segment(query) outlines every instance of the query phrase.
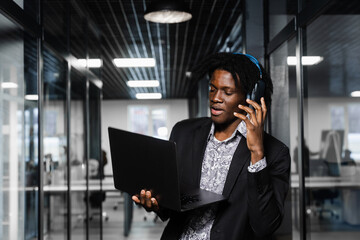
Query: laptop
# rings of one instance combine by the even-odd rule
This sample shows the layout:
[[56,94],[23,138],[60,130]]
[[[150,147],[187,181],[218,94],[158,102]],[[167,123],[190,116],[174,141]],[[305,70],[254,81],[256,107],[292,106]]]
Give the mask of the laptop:
[[127,193],[131,195],[139,194],[142,189],[151,190],[153,196],[157,199],[158,203],[161,207],[167,208],[175,211],[182,212],[190,210],[226,200],[226,198],[222,195],[189,186],[185,186],[179,183],[178,166],[176,155],[176,144],[173,142],[109,127],[108,130],[110,143],[111,159],[113,170],[114,185],[116,189]]

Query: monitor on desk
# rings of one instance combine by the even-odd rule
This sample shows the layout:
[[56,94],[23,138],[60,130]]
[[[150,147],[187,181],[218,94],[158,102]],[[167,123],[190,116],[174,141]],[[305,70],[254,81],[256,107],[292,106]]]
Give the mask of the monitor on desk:
[[342,157],[342,153],[344,138],[344,130],[322,130],[321,137],[321,141],[319,155],[320,159],[323,159],[326,163],[328,167],[328,174],[331,176],[339,176],[340,174],[341,161]]

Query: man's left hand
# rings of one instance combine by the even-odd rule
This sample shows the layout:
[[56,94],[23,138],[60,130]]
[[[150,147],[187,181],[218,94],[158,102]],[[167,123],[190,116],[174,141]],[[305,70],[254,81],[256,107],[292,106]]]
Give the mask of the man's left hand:
[[252,108],[242,105],[239,105],[238,107],[248,113],[250,117],[250,119],[243,114],[234,112],[234,115],[244,121],[246,125],[247,131],[246,139],[248,148],[251,153],[251,161],[253,165],[258,161],[264,158],[263,135],[264,137],[264,126],[267,110],[264,98],[262,96],[261,101],[261,106],[256,102],[249,99],[245,100],[254,107],[254,111]]

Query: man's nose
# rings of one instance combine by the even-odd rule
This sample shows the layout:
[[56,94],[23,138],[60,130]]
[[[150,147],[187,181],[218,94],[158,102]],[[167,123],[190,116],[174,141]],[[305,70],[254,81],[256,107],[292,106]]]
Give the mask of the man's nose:
[[221,91],[217,90],[216,90],[213,95],[212,99],[210,99],[214,102],[222,102],[222,96]]

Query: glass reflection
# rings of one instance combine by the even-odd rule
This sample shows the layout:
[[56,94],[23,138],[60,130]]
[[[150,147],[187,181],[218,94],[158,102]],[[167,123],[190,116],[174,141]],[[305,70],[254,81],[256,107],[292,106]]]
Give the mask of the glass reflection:
[[25,49],[24,54],[25,72],[25,111],[24,115],[25,135],[25,179],[26,185],[25,208],[26,215],[25,218],[25,239],[33,239],[37,237],[38,233],[38,190],[28,190],[37,188],[39,185],[39,156],[38,152],[39,138],[38,140],[39,132],[38,100],[26,100],[28,95],[38,96],[37,79],[37,50],[36,41],[27,35],[25,35],[24,42]]
[[322,15],[309,25],[306,30],[304,56],[323,56],[323,61],[315,65],[304,66],[304,75],[307,86],[306,90],[307,94],[305,113],[305,132],[307,147],[304,158],[308,159],[308,177],[306,181],[306,186],[309,193],[307,200],[307,215],[310,226],[310,236],[312,240],[320,237],[327,238],[340,234],[345,239],[358,239],[360,235],[360,212],[357,207],[360,198],[360,157],[359,146],[360,126],[359,122],[360,112],[360,98],[351,97],[351,92],[360,89],[359,74],[358,68],[360,61],[358,55],[359,49],[360,31],[357,27],[360,22],[360,15],[356,14],[347,15],[343,13],[335,14],[337,9],[331,9],[331,14]]
[[277,34],[292,20],[293,20],[297,12],[297,7],[298,1],[296,0],[279,0],[275,1],[269,1],[269,31],[270,39],[271,39]]
[[86,90],[86,78],[73,68],[71,70],[71,110],[70,143],[69,147],[70,155],[71,183],[71,225],[72,229],[71,231],[72,239],[86,239],[86,195],[86,155],[85,148],[86,150],[85,131],[85,112]]
[[58,59],[49,51],[45,49],[43,53],[44,59],[44,80],[43,125],[44,136],[43,137],[43,147],[44,157],[43,161],[44,167],[44,177],[43,181],[44,185],[44,230],[45,236],[58,239],[66,239],[67,233],[67,158],[66,154],[68,145],[67,142],[67,130],[66,121],[67,117],[66,106],[66,64],[62,61]]
[[297,107],[296,82],[296,74],[295,67],[287,65],[287,56],[295,56],[295,38],[284,43],[275,51],[270,56],[270,71],[273,82],[274,89],[273,91],[271,111],[271,134],[285,143],[289,147],[292,161],[291,164],[291,190],[289,193],[285,202],[285,212],[284,219],[282,224],[275,235],[284,237],[284,239],[299,239],[299,206],[298,189],[294,183],[298,182],[297,167],[297,140],[296,142],[298,129],[297,121],[298,115]]
[[102,205],[106,198],[106,194],[102,191],[101,186],[101,181],[104,177],[103,170],[104,165],[102,157],[101,147],[100,116],[100,91],[94,84],[90,82],[89,87],[89,114],[88,112],[89,120],[89,172],[88,170],[89,179],[89,239],[99,239],[102,231],[101,227],[102,227],[103,216],[107,219],[107,215],[103,215]]
[[0,136],[0,239],[31,239],[37,237],[37,230],[38,222],[37,217],[38,191],[36,187],[38,186],[38,164],[37,160],[38,154],[37,150],[38,140],[38,115],[37,100],[31,101],[26,100],[25,95],[31,88],[30,86],[35,86],[32,91],[37,95],[37,66],[33,59],[36,59],[36,41],[26,34],[19,28],[0,14],[0,118],[0,126],[2,130]]

